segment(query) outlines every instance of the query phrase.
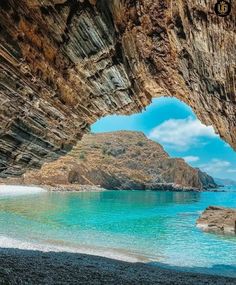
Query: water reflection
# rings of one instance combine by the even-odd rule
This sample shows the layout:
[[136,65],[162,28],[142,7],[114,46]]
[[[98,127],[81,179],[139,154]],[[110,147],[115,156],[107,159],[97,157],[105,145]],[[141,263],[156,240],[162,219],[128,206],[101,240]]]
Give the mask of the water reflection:
[[[126,203],[137,204],[157,205],[173,203],[175,204],[177,203],[181,204],[197,202],[201,199],[200,198],[201,193],[199,192],[173,192],[169,191],[165,192],[161,191],[143,191],[139,190],[135,191],[124,191],[120,190],[122,191],[116,191],[116,199],[126,202]],[[100,199],[114,199],[114,193],[111,191],[107,192],[104,192],[100,193]]]

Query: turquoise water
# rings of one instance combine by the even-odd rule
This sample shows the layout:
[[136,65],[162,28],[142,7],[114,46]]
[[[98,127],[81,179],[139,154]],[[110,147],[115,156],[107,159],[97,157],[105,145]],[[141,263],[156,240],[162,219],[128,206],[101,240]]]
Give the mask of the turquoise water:
[[206,233],[195,227],[195,222],[201,212],[209,205],[217,205],[231,207],[236,207],[236,192],[203,192],[205,193],[134,191],[106,191],[104,192],[80,193],[45,192],[36,194],[10,197],[0,197],[0,236],[6,238],[27,242],[34,244],[68,246],[73,249],[84,248],[92,248],[92,253],[96,254],[96,249],[105,252],[111,250],[124,254],[137,256],[145,261],[179,269],[227,275],[236,277],[236,238]]

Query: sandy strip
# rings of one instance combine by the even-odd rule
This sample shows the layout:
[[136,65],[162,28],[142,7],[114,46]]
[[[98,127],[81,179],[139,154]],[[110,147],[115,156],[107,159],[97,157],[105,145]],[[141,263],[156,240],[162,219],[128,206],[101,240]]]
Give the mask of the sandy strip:
[[160,285],[236,285],[236,279],[231,278],[192,273],[186,273],[169,270],[141,263],[132,263],[95,256],[75,253],[59,252],[47,252],[13,249],[0,249],[0,285],[27,285],[31,284],[34,285],[78,284],[91,285],[99,284],[104,285],[108,284],[113,285],[139,285],[151,284]]
[[0,185],[0,199],[1,197],[10,196],[27,195],[28,195],[36,194],[41,193],[46,191],[40,187],[34,187],[11,185]]

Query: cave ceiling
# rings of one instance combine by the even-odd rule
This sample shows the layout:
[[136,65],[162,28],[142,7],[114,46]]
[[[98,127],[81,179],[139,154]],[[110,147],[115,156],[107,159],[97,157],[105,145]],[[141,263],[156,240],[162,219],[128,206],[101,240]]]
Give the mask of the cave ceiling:
[[27,169],[38,168],[45,162],[54,160],[68,152],[96,120],[108,114],[130,114],[139,112],[151,103],[153,97],[168,96],[176,97],[189,105],[204,124],[213,126],[216,132],[235,149],[236,145],[236,102],[235,87],[236,57],[235,20],[236,4],[233,3],[231,14],[225,18],[216,15],[213,8],[216,1],[188,0],[126,0],[86,0],[82,1],[70,0],[9,0],[0,2],[0,177],[20,175]]

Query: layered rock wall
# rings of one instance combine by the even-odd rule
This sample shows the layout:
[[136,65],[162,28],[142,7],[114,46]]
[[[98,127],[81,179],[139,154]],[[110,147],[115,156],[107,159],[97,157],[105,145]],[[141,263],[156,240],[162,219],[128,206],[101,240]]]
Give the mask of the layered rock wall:
[[89,130],[89,126],[99,118],[108,114],[128,114],[140,111],[151,102],[152,97],[165,96],[175,96],[190,105],[203,123],[214,126],[215,130],[232,146],[236,148],[235,66],[236,62],[235,18],[236,4],[233,3],[231,16],[219,18],[213,11],[215,1],[187,0],[168,1],[164,0],[80,0],[9,0],[0,2],[0,177],[23,174],[26,169],[39,167],[45,162],[53,160],[68,152],[77,141]]

